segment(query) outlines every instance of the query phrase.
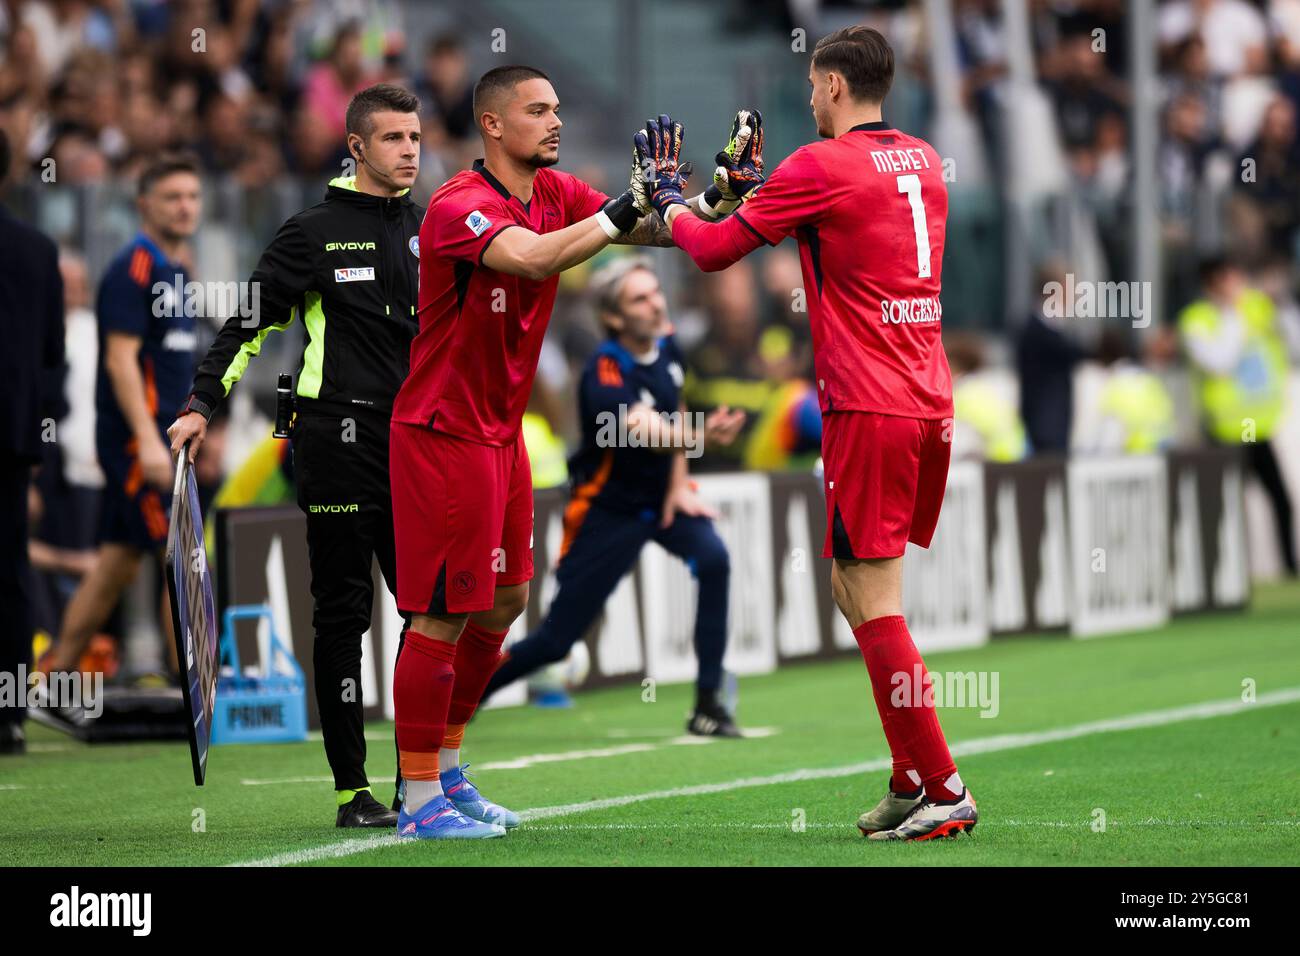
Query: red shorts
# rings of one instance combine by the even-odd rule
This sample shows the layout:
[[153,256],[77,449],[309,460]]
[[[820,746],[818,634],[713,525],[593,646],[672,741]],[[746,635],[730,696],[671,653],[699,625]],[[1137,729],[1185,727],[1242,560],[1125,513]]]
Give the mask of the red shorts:
[[822,444],[828,528],[822,557],[849,559],[902,557],[909,541],[928,548],[939,517],[945,491],[951,448],[950,419],[925,420],[860,411],[834,412],[825,414]]
[[496,587],[520,584],[533,578],[533,497],[530,465],[522,434],[509,446],[489,446],[410,424],[393,422],[390,431],[390,473],[397,566],[397,605],[402,612],[435,615],[467,613],[493,608]]

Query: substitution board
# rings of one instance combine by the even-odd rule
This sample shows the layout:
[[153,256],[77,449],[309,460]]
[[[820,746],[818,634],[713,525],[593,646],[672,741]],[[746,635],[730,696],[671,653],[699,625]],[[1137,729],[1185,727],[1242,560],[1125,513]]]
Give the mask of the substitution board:
[[193,467],[189,461],[188,442],[182,450],[177,464],[166,553],[167,577],[178,657],[182,670],[181,683],[189,720],[188,731],[195,784],[202,787],[205,778],[218,671],[219,636],[204,537],[203,523]]

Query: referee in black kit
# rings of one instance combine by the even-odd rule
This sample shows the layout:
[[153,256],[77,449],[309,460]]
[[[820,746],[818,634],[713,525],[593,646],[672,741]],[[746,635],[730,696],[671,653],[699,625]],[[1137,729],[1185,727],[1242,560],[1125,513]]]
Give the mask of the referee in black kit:
[[306,515],[313,598],[315,691],[325,747],[338,797],[337,827],[394,828],[397,814],[373,798],[366,775],[361,684],[361,638],[370,625],[372,606],[372,558],[377,557],[388,589],[396,594],[396,572],[388,466],[389,420],[393,400],[408,371],[410,344],[417,331],[418,231],[425,210],[408,195],[418,173],[420,145],[419,99],[404,89],[382,83],[357,93],[346,111],[347,148],[356,161],[356,176],[331,180],[324,200],[286,221],[260,259],[245,293],[252,301],[252,318],[229,318],[196,371],[193,393],[169,431],[174,455],[189,440],[193,457],[214,409],[227,395],[270,332],[303,320],[307,338],[296,388],[296,419],[292,434],[298,502]]

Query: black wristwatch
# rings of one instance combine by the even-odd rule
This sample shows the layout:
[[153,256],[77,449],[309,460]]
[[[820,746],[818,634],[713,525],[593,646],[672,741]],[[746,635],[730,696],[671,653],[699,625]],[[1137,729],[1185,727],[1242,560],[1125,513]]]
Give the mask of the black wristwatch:
[[185,404],[178,413],[178,418],[195,411],[204,417],[205,422],[210,421],[214,411],[213,407],[209,405],[192,393],[188,398]]

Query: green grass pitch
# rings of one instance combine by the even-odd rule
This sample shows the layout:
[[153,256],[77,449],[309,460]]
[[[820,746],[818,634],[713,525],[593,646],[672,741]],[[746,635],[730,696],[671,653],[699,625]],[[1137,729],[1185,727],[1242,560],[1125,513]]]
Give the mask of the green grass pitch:
[[[568,712],[518,708],[485,712],[469,727],[464,751],[485,794],[526,814],[526,824],[504,839],[470,843],[399,843],[390,834],[334,830],[334,801],[321,743],[214,747],[205,789],[194,788],[185,745],[146,744],[88,747],[29,722],[31,753],[0,760],[0,865],[209,865],[258,862],[280,865],[1018,865],[1294,865],[1300,850],[1300,587],[1258,588],[1249,614],[1184,617],[1157,631],[1075,642],[1059,635],[1001,640],[977,651],[931,655],[932,672],[996,671],[1000,693],[998,716],[982,718],[977,708],[941,708],[941,720],[982,815],[971,836],[925,844],[873,844],[860,838],[853,821],[880,797],[886,778],[886,749],[859,659],[804,665],[741,681],[740,722],[767,736],[702,742],[681,738],[690,688],[660,686],[655,702],[643,702],[640,685],[583,694]],[[369,727],[371,779],[380,800],[391,800],[391,724]],[[1256,701],[1243,701],[1243,681],[1254,681]]]

